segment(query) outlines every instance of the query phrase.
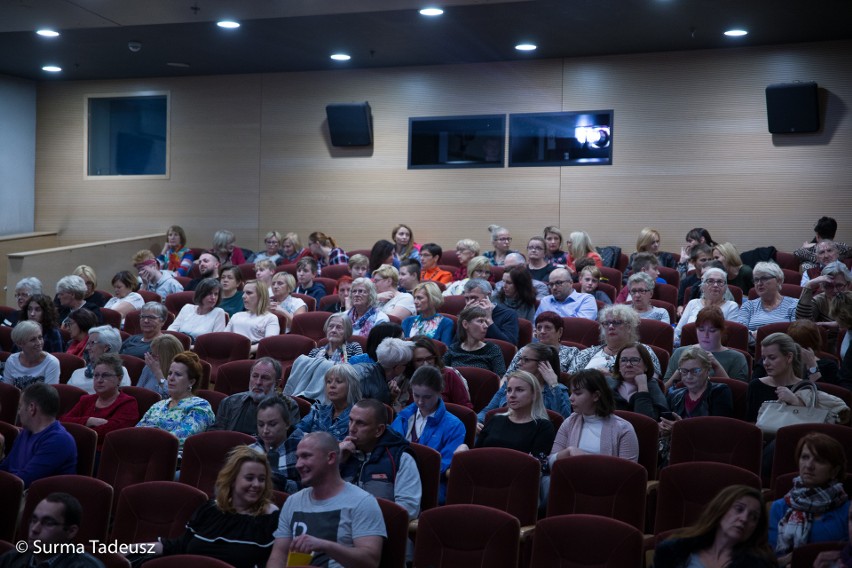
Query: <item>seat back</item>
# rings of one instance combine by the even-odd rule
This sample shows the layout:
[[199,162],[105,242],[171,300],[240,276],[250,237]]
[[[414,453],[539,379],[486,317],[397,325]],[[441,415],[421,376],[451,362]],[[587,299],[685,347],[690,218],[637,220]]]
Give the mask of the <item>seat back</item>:
[[193,304],[195,291],[185,291],[169,294],[165,300],[165,305],[168,311],[176,316],[186,304]]
[[12,424],[16,423],[18,407],[21,391],[16,387],[0,381],[0,421]]
[[658,299],[651,298],[650,303],[653,307],[664,308],[668,313],[670,322],[677,322],[676,310],[675,305],[667,301]]
[[123,365],[128,372],[132,386],[137,384],[146,365],[144,359],[130,355],[124,354],[120,355]]
[[638,463],[644,467],[648,475],[648,480],[656,480],[658,473],[658,449],[659,427],[658,423],[651,418],[645,415],[628,411],[616,410],[615,414],[619,417],[631,423],[637,436],[639,447],[639,452]]
[[789,326],[791,322],[774,322],[760,327],[756,330],[754,350],[754,359],[756,362],[760,362],[762,355],[762,342],[765,338],[774,333],[787,333]]
[[589,347],[601,344],[600,333],[600,326],[598,322],[583,318],[573,318],[563,317],[563,332],[561,340],[579,343]]
[[659,265],[657,268],[660,274],[660,277],[664,279],[668,285],[672,286],[676,288],[680,285],[680,273],[676,269],[665,266]]
[[517,568],[520,526],[516,517],[494,508],[472,504],[449,504],[425,511],[420,516],[414,550],[414,566],[432,566],[436,568],[467,567],[477,566],[493,568]]
[[[748,339],[749,335],[747,327],[736,322],[726,321],[725,326],[726,330],[722,342],[724,346],[746,351],[748,350]],[[697,335],[696,324],[693,322],[684,325],[681,332],[681,346],[698,344]]]
[[464,443],[472,448],[475,441],[477,421],[477,417],[476,412],[465,406],[445,402],[445,406],[448,411],[459,419],[465,427],[466,433]]
[[104,324],[115,328],[116,329],[121,329],[122,320],[122,316],[120,312],[107,308],[103,307],[100,310],[101,316]]
[[140,417],[144,416],[151,406],[162,399],[158,393],[144,387],[132,386],[128,386],[124,387],[121,387],[121,392],[132,396],[136,399]]
[[452,295],[448,296],[444,296],[442,305],[437,309],[441,313],[458,316],[460,312],[464,309],[466,302],[464,296],[460,295]]
[[410,446],[415,458],[420,476],[422,489],[420,509],[423,511],[436,507],[438,503],[440,480],[441,454],[437,451],[427,446],[411,442]]
[[[784,282],[781,285],[780,295],[798,299],[801,295],[802,287],[797,284]],[[749,291],[748,296],[749,300],[757,299],[758,295],[756,288],[753,288]],[[800,281],[798,278],[796,282]]]
[[460,366],[454,368],[467,380],[471,401],[474,411],[478,412],[484,408],[490,401],[499,388],[500,377],[492,371],[480,368]]
[[540,472],[540,462],[528,454],[505,448],[480,448],[455,454],[451,466],[452,474],[449,478],[447,489],[447,504],[474,504],[483,505],[507,512],[519,520],[522,525],[534,525],[537,515]]
[[7,456],[21,430],[13,424],[4,421],[0,421],[0,435],[4,437],[5,453]]
[[381,511],[387,533],[387,537],[384,542],[378,568],[405,568],[406,554],[408,539],[408,530],[409,522],[408,513],[404,508],[389,500],[376,498]]
[[496,344],[500,349],[503,356],[506,368],[508,368],[517,353],[517,347],[513,344],[507,341],[497,339],[489,338],[485,342]]
[[254,360],[245,359],[247,360],[230,361],[221,365],[218,370],[217,379],[215,385],[214,390],[228,395],[247,391],[249,386],[251,369],[254,364]]
[[[626,523],[610,518],[584,514],[572,514],[541,519],[536,525],[532,548],[531,568],[573,567],[590,566],[605,568],[616,568],[642,566],[643,556],[643,535],[641,531]],[[579,543],[598,543],[598,546],[580,546]]]
[[288,334],[269,337],[260,340],[256,354],[256,358],[260,358],[266,356],[274,358],[280,362],[282,366],[293,363],[298,356],[303,355],[307,355],[312,349],[316,347],[316,342],[311,338],[292,333]]
[[14,541],[17,527],[21,501],[24,494],[24,482],[18,477],[10,473],[4,471],[0,471],[0,495],[3,495],[4,506],[0,508],[0,540],[4,540],[9,542]]
[[532,342],[533,336],[533,331],[534,331],[532,322],[523,318],[519,318],[518,321],[519,326],[518,345],[519,349]]
[[52,385],[58,393],[60,401],[60,407],[58,416],[62,416],[71,410],[77,403],[81,397],[87,394],[85,390],[74,386],[60,383]]
[[219,366],[230,361],[250,359],[251,341],[245,336],[230,332],[212,332],[201,335],[196,339],[194,349],[196,354],[203,360],[208,362],[212,366],[210,381],[215,383]]
[[290,333],[307,337],[315,341],[318,341],[325,338],[325,334],[323,328],[330,314],[327,312],[316,311],[318,312],[307,312],[293,315]]
[[327,266],[322,269],[322,273],[323,277],[332,279],[337,280],[345,275],[351,275],[350,270],[348,264],[339,264],[335,265],[331,265]]
[[337,294],[328,294],[319,300],[317,308],[318,311],[328,311],[329,307],[340,302],[340,296]]
[[62,426],[68,431],[70,435],[74,438],[77,450],[77,474],[90,477],[93,475],[94,465],[98,441],[98,434],[90,428],[81,424],[66,422],[62,422]]
[[606,283],[615,287],[617,292],[620,292],[623,284],[623,273],[622,269],[600,266],[602,267],[598,267],[601,273],[602,278],[601,280]]
[[[295,298],[301,299],[306,305],[307,311],[311,312],[316,311],[317,305],[317,300],[312,296],[306,294],[294,293],[296,292],[290,294]],[[286,330],[286,325],[281,327]]]
[[332,278],[322,277],[317,277],[313,280],[317,283],[322,284],[326,291],[326,294],[332,294],[336,292],[337,284],[337,280]]
[[86,366],[84,359],[73,354],[57,352],[51,354],[58,359],[60,367],[60,375],[59,379],[61,384],[66,384],[69,380],[73,372]]
[[254,436],[234,431],[219,430],[198,433],[188,437],[184,444],[181,466],[180,482],[202,490],[212,499],[215,494],[215,486],[216,478],[225,462],[229,451],[239,445],[249,445],[255,442]]
[[547,516],[571,514],[586,514],[603,516],[622,521],[640,530],[644,530],[647,475],[645,468],[637,463],[619,457],[604,455],[584,455],[556,461],[551,470],[550,489],[547,505]]
[[178,538],[184,534],[186,523],[195,511],[209,499],[203,491],[188,485],[171,481],[150,481],[126,487],[120,492],[111,536],[112,540],[124,543],[154,542],[159,538]]
[[761,430],[755,425],[738,419],[718,416],[705,416],[676,421],[672,427],[669,463],[673,465],[678,463],[697,461],[725,463],[743,468],[760,476],[763,443]]
[[218,412],[219,405],[228,395],[222,392],[206,389],[200,389],[196,391],[195,395],[205,400],[209,403],[214,414]]
[[640,341],[646,344],[659,347],[671,353],[673,351],[674,335],[674,330],[671,325],[657,320],[645,319],[640,319],[638,329]]
[[744,421],[746,420],[747,412],[747,405],[748,383],[738,379],[712,377],[712,382],[724,384],[728,386],[732,393],[733,403],[733,418]]
[[192,340],[190,336],[181,332],[175,331],[170,331],[166,330],[163,334],[168,334],[173,336],[178,339],[185,350],[190,350]]
[[[56,492],[68,493],[79,500],[85,516],[72,542],[89,545],[89,540],[106,541],[114,493],[113,487],[101,480],[81,475],[57,475],[33,481],[27,491],[22,519],[29,520],[37,504],[50,494]],[[21,522],[18,528],[18,540],[26,540],[30,522]]]

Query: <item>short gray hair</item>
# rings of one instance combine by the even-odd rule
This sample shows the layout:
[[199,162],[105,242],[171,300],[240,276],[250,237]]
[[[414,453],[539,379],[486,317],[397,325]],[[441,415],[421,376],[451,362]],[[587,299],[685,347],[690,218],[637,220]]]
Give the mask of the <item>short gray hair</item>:
[[37,277],[27,277],[20,280],[15,287],[15,291],[24,290],[31,296],[43,293],[42,283]]
[[400,338],[386,338],[381,342],[376,351],[378,362],[381,366],[387,369],[406,364],[412,359],[413,344]]
[[504,260],[504,266],[509,265],[509,266],[520,265],[526,264],[526,259],[522,253],[516,252],[511,253],[507,254]]
[[27,341],[34,336],[42,334],[42,325],[32,320],[22,320],[17,323],[11,331],[11,339],[16,346],[21,347],[23,343]]
[[758,262],[753,269],[753,275],[758,277],[758,274],[768,275],[777,279],[779,284],[784,283],[784,276],[783,271],[778,264],[770,261],[768,262]]
[[852,282],[852,273],[842,261],[833,261],[825,266],[821,272],[821,276],[826,276],[833,277],[837,275],[842,275],[847,282]]
[[161,320],[165,321],[168,317],[168,310],[161,302],[152,301],[144,304],[140,310],[140,314],[144,312],[152,312],[156,314]]
[[111,326],[107,325],[103,325],[101,326],[94,327],[89,330],[89,336],[96,333],[100,335],[99,339],[109,347],[109,352],[118,354],[122,345],[122,339],[119,331]]
[[492,285],[487,281],[482,279],[478,279],[470,278],[465,284],[463,290],[466,293],[477,289],[487,296],[490,296],[493,290]]
[[701,280],[703,284],[712,274],[716,274],[720,278],[727,284],[727,274],[725,270],[718,268],[714,267],[710,267],[703,270]]
[[80,276],[72,275],[61,277],[56,285],[56,292],[61,293],[65,292],[73,294],[78,299],[82,299],[87,291],[87,287],[85,281]]
[[640,282],[646,285],[649,290],[653,290],[655,286],[655,281],[651,276],[644,272],[639,272],[631,275],[628,279],[628,289],[631,284],[635,283]]

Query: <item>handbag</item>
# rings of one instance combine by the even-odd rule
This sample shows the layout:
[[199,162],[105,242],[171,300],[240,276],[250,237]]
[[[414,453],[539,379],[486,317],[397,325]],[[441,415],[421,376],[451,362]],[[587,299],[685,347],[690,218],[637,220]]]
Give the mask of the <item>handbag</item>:
[[827,410],[829,414],[827,421],[828,423],[845,425],[849,423],[850,419],[850,409],[842,399],[836,396],[821,390],[812,391],[812,389],[805,389],[800,394],[798,391],[802,390],[802,386],[807,385],[816,386],[811,383],[802,382],[794,390],[806,404],[811,404],[813,399],[813,394],[816,394],[816,398],[815,407]]
[[792,406],[780,401],[764,401],[759,410],[756,424],[762,431],[766,435],[774,436],[780,428],[791,425],[811,423],[825,423],[830,422],[829,411],[815,406],[817,398],[816,388],[812,383],[803,382],[799,388],[807,388],[813,390],[808,406]]

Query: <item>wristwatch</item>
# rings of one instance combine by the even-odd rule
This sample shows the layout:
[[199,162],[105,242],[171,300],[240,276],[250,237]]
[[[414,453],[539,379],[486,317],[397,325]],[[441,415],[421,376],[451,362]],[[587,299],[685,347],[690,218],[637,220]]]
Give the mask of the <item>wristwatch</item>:
[[819,371],[818,367],[816,366],[808,368],[808,375],[812,375],[818,373]]

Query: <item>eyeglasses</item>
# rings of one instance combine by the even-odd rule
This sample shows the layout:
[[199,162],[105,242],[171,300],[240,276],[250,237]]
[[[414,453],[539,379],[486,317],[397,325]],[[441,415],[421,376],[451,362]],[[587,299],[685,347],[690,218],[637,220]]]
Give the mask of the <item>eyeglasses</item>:
[[349,292],[351,296],[362,295],[367,295],[369,291],[362,289],[350,289],[350,292]]
[[539,362],[542,360],[530,358],[528,357],[522,356],[518,358],[519,363],[524,364],[528,363],[529,362]]
[[704,283],[710,286],[723,286],[727,283],[725,281],[716,279],[706,279],[708,280],[704,280]]
[[762,277],[757,277],[753,278],[754,283],[757,284],[762,284],[768,282],[768,281],[776,279],[776,277],[772,276],[760,276]]
[[264,240],[265,244],[270,245],[278,245],[279,243],[279,241],[275,240]]
[[158,316],[146,314],[144,314],[139,316],[139,319],[142,320],[148,321],[153,320],[160,319]]
[[567,283],[571,283],[573,284],[574,283],[568,280],[558,280],[556,281],[552,281],[547,283],[547,286],[553,288],[551,287],[556,287],[561,286]]
[[700,377],[704,373],[705,369],[700,367],[691,369],[685,368],[679,368],[678,370],[683,377],[692,376],[696,377]]
[[527,250],[532,251],[538,251],[536,250],[543,251],[544,249],[544,247],[540,246],[529,246],[528,245]]
[[618,327],[626,323],[622,320],[611,320],[609,321],[603,321],[599,323],[603,327]]
[[510,242],[512,241],[512,237],[499,237],[493,240],[503,242]]
[[99,340],[89,339],[86,345],[89,346],[104,345],[107,343],[106,342]]
[[828,290],[832,290],[836,289],[839,290],[843,290],[847,288],[847,284],[825,283],[822,284],[822,285],[824,289]]
[[645,289],[632,289],[634,290],[630,290],[630,294],[633,295],[645,294],[651,292],[651,290]]
[[622,357],[620,360],[620,364],[626,365],[633,366],[640,364],[643,360],[639,357]]
[[97,373],[93,374],[93,380],[97,381],[100,380],[106,380],[108,379],[117,377],[117,375],[113,373],[104,373],[100,374]]

